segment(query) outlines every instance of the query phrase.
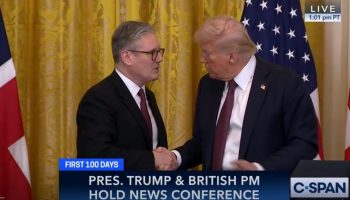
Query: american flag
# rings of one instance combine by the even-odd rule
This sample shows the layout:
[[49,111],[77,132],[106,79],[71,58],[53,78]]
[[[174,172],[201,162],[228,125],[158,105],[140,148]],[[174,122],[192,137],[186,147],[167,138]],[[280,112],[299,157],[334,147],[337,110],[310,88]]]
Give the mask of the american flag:
[[350,160],[350,88],[349,91],[348,101],[347,108],[347,113],[346,130],[345,147],[345,160]]
[[[318,119],[320,120],[316,70],[312,54],[309,46],[308,39],[305,29],[299,0],[246,0],[241,21],[247,29],[252,40],[255,42],[257,50],[257,56],[274,63],[293,69],[303,80],[306,86],[307,92],[310,94],[315,110]],[[319,154],[320,158],[323,159],[322,136],[320,126],[318,126]]]
[[13,62],[11,56],[1,11],[0,9],[0,200],[5,199],[3,200],[19,199],[27,200],[31,199],[31,192],[28,157],[27,148],[23,128],[19,104],[19,100],[17,91],[16,74]]

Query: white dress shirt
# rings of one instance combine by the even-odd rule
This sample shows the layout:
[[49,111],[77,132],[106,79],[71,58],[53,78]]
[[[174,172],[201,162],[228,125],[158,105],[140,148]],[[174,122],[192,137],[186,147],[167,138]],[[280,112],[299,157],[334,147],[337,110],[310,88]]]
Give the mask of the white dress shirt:
[[[246,108],[254,74],[256,66],[256,57],[252,56],[246,65],[241,71],[234,79],[238,86],[235,89],[234,100],[234,104],[233,109],[231,115],[229,129],[225,146],[223,159],[222,170],[235,170],[236,168],[235,163],[238,159],[243,123]],[[218,119],[228,91],[228,82],[225,83],[225,88],[222,95],[218,114],[217,121]],[[177,157],[178,165],[181,165],[182,159],[179,151],[173,150]],[[257,168],[259,170],[265,170],[259,163],[253,163]]]
[[[234,99],[234,103],[231,115],[228,133],[225,147],[224,152],[222,168],[224,170],[235,170],[236,168],[234,162],[238,160],[239,152],[243,123],[245,113],[252,83],[254,73],[256,65],[256,59],[253,55],[246,65],[241,71],[234,79],[238,86],[235,88]],[[221,101],[217,118],[218,119],[228,91],[228,82],[226,82]]]
[[115,70],[122,80],[127,87],[132,96],[136,102],[139,108],[140,108],[141,99],[138,95],[139,90],[142,89],[143,89],[146,96],[146,101],[148,112],[150,116],[152,125],[152,132],[153,140],[152,142],[153,148],[154,150],[157,146],[158,142],[158,130],[155,119],[153,115],[152,111],[149,105],[149,103],[147,99],[147,95],[145,90],[145,86],[143,86],[140,88],[137,84],[132,81],[127,77],[124,75],[116,68]]

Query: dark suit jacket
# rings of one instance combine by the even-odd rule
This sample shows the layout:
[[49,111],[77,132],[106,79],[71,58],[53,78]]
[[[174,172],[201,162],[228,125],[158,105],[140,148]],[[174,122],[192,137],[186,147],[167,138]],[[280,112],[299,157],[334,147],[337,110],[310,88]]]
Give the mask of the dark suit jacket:
[[[147,127],[142,114],[134,99],[124,83],[114,70],[113,73],[97,84],[88,90],[80,102],[77,114],[77,124],[78,128],[77,143],[77,156],[84,158],[88,157],[95,158],[125,158],[125,170],[155,170],[154,158],[152,151],[152,141],[148,136]],[[158,131],[158,146],[167,147],[167,140],[165,127],[153,93],[146,88],[146,95],[157,125]]]
[[[248,100],[243,123],[239,154],[239,159],[244,159],[249,161],[259,163],[267,170],[293,170],[297,164],[299,160],[312,159],[317,155],[317,120],[311,99],[305,89],[302,79],[293,72],[282,67],[273,65],[257,59],[257,63]],[[192,167],[202,162],[204,170],[210,170],[211,168],[214,136],[219,107],[225,84],[223,81],[213,79],[206,75],[200,81],[197,97],[195,114],[193,138],[177,149],[180,153],[182,157],[182,164],[179,169]],[[265,89],[261,88],[265,85]]]

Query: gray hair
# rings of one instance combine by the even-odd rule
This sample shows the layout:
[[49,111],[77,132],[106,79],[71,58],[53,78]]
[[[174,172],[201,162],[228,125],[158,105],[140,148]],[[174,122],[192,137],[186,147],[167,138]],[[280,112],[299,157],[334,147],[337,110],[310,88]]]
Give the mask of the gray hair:
[[134,48],[135,42],[137,40],[142,36],[148,33],[153,33],[155,32],[152,26],[147,23],[143,22],[131,21],[126,21],[119,25],[119,26],[114,32],[112,36],[112,50],[113,56],[115,63],[119,63],[121,59],[120,56],[120,52],[125,48]]

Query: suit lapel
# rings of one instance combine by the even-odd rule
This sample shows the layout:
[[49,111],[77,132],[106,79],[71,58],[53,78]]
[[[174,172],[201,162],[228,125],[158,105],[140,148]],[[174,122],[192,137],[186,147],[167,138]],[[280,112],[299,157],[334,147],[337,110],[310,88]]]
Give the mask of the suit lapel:
[[249,97],[246,108],[242,129],[240,146],[239,151],[239,159],[245,158],[246,151],[249,145],[250,138],[254,130],[255,124],[266,94],[269,88],[269,83],[266,78],[268,71],[261,62],[257,58],[257,63],[250,92]]
[[146,93],[150,108],[152,112],[153,116],[155,120],[158,131],[158,144],[157,146],[167,147],[167,142],[166,133],[163,121],[155,99],[153,94],[147,89],[146,88]]
[[113,71],[112,76],[112,78],[114,82],[117,89],[117,92],[123,104],[127,107],[130,112],[134,117],[136,121],[139,125],[142,130],[144,137],[147,142],[149,149],[152,149],[153,147],[151,138],[149,136],[148,129],[146,125],[145,121],[142,115],[141,111],[138,106],[127,87],[119,76],[115,71]]

